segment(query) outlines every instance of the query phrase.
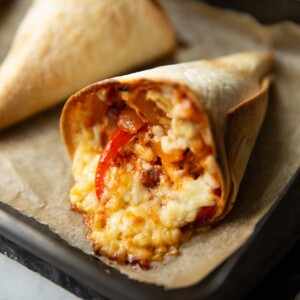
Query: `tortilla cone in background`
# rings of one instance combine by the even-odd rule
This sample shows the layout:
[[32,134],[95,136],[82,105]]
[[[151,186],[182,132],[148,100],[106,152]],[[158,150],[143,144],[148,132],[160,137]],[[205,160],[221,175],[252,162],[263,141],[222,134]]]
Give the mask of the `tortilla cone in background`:
[[[200,147],[191,137],[193,143],[189,150],[197,159],[186,160],[186,155],[183,160],[189,170],[197,170],[200,166],[201,171],[195,181],[209,173],[218,183],[211,192],[218,191],[214,197],[214,204],[208,204],[213,208],[208,215],[198,217],[207,204],[197,208],[193,216],[180,223],[177,227],[185,227],[191,223],[197,226],[203,226],[214,222],[224,217],[232,207],[252,149],[264,118],[268,101],[268,91],[272,76],[273,56],[268,52],[244,52],[209,61],[198,61],[160,67],[120,77],[113,78],[92,84],[70,97],[64,108],[61,120],[61,127],[63,138],[72,159],[79,159],[79,154],[75,152],[79,146],[83,131],[103,122],[104,116],[108,114],[114,101],[122,101],[142,119],[148,121],[146,128],[159,124],[160,120],[170,119],[170,123],[177,118],[183,122],[191,122],[198,133],[193,135],[202,140]],[[86,222],[96,250],[101,249],[101,245],[97,244],[97,228],[91,219],[95,218],[97,208],[105,203],[97,200],[94,195],[94,209],[87,211],[75,201],[72,205],[80,211],[86,213]],[[169,174],[163,156],[153,148],[154,153],[161,158],[163,172]],[[154,121],[149,116],[149,102],[158,117]],[[143,260],[138,255],[134,258],[134,253],[129,253],[127,261]],[[186,178],[185,173],[179,177],[171,180],[176,187],[176,180],[184,182]],[[209,157],[213,157],[212,167],[207,167],[208,163],[202,163]],[[200,185],[193,195],[197,198],[197,193],[201,193],[203,189]],[[95,150],[94,156],[102,152],[104,147]],[[180,239],[172,244],[176,247],[181,243]],[[165,118],[160,118],[161,111],[165,114]],[[108,131],[106,139],[110,136],[112,131]],[[166,127],[173,131],[172,124]],[[184,133],[176,138],[184,138]],[[75,174],[75,182],[79,176]],[[188,164],[194,164],[190,169]],[[160,189],[159,183],[155,188]],[[90,182],[94,189],[94,182]],[[164,130],[167,135],[170,131]],[[107,255],[105,251],[100,253]],[[180,209],[185,205],[181,204]],[[92,172],[96,172],[95,167]],[[114,258],[118,256],[118,251]]]
[[54,0],[35,0],[21,24],[10,50],[0,69],[0,129],[4,128],[56,104],[65,99],[72,93],[92,82],[119,74],[129,69],[156,59],[172,51],[175,47],[175,40],[173,31],[165,14],[155,1],[147,0],[132,1],[126,0],[113,1],[109,0],[68,0],[64,1]]

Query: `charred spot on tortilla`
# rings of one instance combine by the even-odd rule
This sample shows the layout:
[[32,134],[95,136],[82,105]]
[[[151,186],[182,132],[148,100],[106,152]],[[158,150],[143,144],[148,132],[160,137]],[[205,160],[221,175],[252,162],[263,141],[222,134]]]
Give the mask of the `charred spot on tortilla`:
[[152,188],[159,185],[160,180],[160,176],[161,170],[158,170],[158,168],[152,168],[148,170],[147,171],[142,169],[140,175],[140,179],[143,184],[144,185],[149,188]]

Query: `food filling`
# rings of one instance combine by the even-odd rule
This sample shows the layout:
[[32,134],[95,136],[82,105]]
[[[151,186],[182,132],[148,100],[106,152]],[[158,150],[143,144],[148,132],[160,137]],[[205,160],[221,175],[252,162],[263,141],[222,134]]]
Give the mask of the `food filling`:
[[137,264],[146,269],[152,261],[161,261],[165,255],[177,255],[180,243],[188,238],[193,228],[210,223],[217,210],[221,195],[221,177],[213,144],[212,136],[207,117],[203,111],[197,106],[188,93],[174,87],[153,84],[141,87],[115,86],[100,90],[95,94],[101,108],[101,119],[93,115],[77,136],[77,143],[72,170],[75,178],[75,184],[71,191],[71,201],[73,208],[85,214],[85,223],[89,230],[89,237],[97,254],[106,256],[121,263]]

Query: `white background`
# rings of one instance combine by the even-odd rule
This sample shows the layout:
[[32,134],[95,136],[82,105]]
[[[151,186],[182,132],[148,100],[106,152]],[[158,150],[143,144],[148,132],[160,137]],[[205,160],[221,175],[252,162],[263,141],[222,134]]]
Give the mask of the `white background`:
[[17,299],[28,300],[79,300],[76,296],[45,278],[39,274],[32,271],[20,264],[0,253],[0,300],[13,300]]

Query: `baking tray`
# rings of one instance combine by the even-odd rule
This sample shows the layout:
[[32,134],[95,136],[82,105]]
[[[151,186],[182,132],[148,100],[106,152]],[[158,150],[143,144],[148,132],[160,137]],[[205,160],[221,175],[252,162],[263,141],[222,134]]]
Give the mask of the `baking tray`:
[[[76,289],[76,285],[84,288],[91,289],[90,297],[102,299],[106,297],[113,299],[177,299],[231,299],[240,298],[248,292],[294,244],[300,238],[300,172],[299,169],[271,209],[257,225],[253,234],[244,245],[203,280],[199,283],[190,287],[173,290],[166,290],[161,287],[132,280],[115,269],[69,245],[46,226],[39,223],[34,219],[24,216],[8,206],[0,202],[0,235],[31,253],[30,259],[37,262],[44,261],[58,270],[60,276],[69,276],[74,283],[67,288],[73,293],[85,298],[83,294]],[[299,1],[263,1],[256,5],[252,5],[253,1],[223,1],[209,0],[208,3],[249,11],[261,21],[268,23],[288,19],[299,22],[300,10]],[[263,9],[262,5],[272,7],[272,11]],[[47,276],[51,280],[56,281],[55,276]],[[64,282],[60,282],[61,286],[65,286]],[[277,11],[282,11],[278,16]]]
[[85,254],[76,248],[72,247],[51,231],[47,226],[40,224],[33,219],[26,217],[4,204],[0,204],[0,234],[67,274],[79,282],[94,290],[98,293],[111,299],[175,299],[234,299],[247,293],[290,248],[300,237],[300,171],[299,169],[271,209],[257,225],[253,234],[248,241],[225,262],[199,283],[190,287],[172,290],[166,290],[158,286],[139,282],[131,279],[93,257]]

